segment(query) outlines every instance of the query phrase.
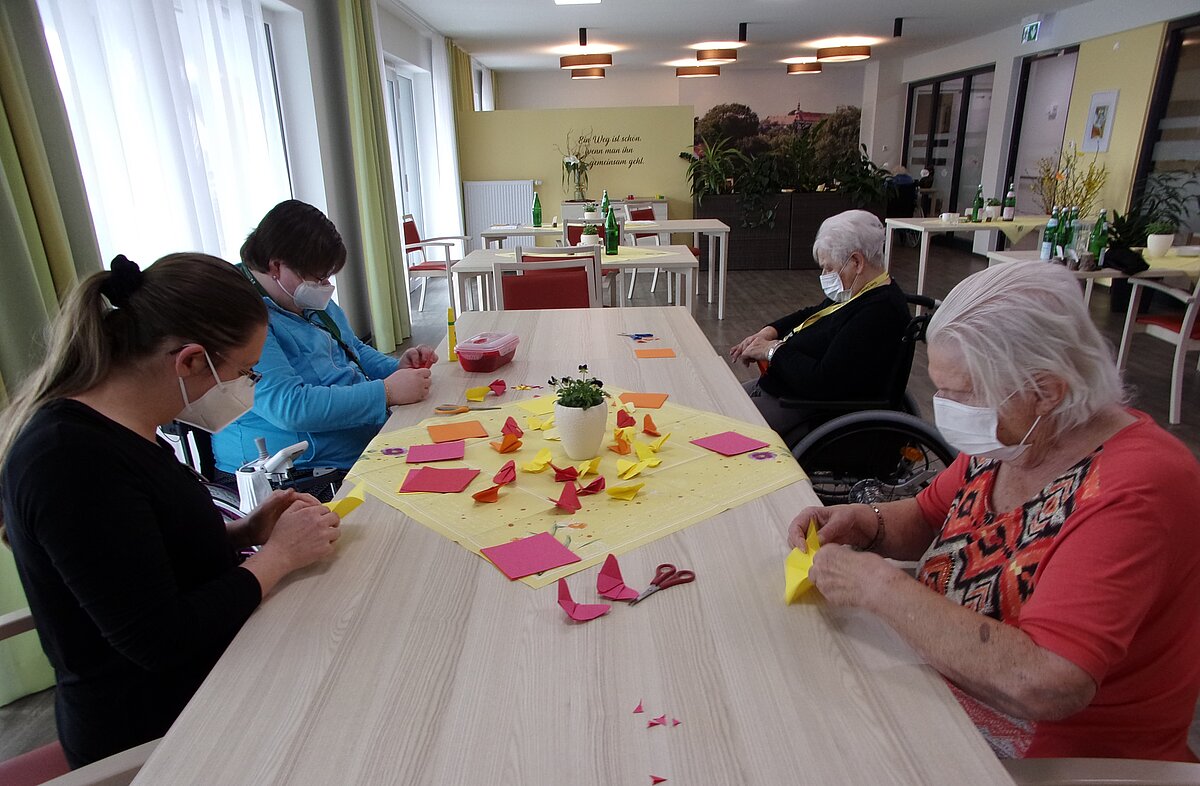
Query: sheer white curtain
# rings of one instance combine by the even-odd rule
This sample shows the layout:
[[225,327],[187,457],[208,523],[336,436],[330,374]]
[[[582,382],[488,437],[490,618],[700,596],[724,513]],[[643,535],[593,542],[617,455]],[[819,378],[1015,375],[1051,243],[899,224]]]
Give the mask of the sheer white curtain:
[[436,128],[437,176],[433,183],[433,196],[436,201],[436,209],[427,211],[426,234],[430,236],[462,235],[464,230],[461,196],[461,185],[457,155],[457,146],[452,93],[450,79],[450,64],[445,36],[434,33],[432,37],[431,77],[433,92],[434,115]]
[[259,0],[38,0],[55,68],[68,110],[103,259],[123,253],[145,265],[169,251],[200,250],[234,261],[243,238],[271,206],[291,195]]

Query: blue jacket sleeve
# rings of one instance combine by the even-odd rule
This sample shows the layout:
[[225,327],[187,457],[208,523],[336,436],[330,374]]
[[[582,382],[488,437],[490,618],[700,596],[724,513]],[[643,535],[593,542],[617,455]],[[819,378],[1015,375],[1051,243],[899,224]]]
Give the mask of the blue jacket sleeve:
[[341,309],[332,304],[328,307],[328,313],[337,323],[341,332],[343,341],[353,349],[363,367],[373,380],[381,380],[389,376],[400,368],[399,360],[381,352],[361,341],[354,331]]

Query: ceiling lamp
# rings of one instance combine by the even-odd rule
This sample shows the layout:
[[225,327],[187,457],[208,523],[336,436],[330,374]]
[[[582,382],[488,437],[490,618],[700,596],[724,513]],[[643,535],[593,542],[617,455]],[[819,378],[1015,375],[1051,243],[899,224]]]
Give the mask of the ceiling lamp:
[[821,63],[789,63],[787,66],[787,74],[791,75],[796,74],[815,74],[823,72]]
[[732,48],[718,48],[701,50],[696,52],[696,60],[705,64],[716,65],[736,62],[737,58],[737,50]]
[[605,78],[605,68],[594,67],[592,68],[576,68],[571,71],[571,79],[601,79]]
[[820,62],[850,62],[868,59],[871,55],[871,47],[864,45],[842,46],[822,48],[817,49],[816,59]]
[[713,77],[720,76],[720,66],[716,65],[700,65],[696,66],[676,67],[676,76],[680,78],[688,78]]
[[[560,57],[560,68],[566,70],[599,68],[600,69],[612,65],[612,54],[577,54]],[[587,48],[587,31],[582,26],[579,30],[579,48]],[[589,78],[603,78],[603,72],[598,76],[594,76]]]

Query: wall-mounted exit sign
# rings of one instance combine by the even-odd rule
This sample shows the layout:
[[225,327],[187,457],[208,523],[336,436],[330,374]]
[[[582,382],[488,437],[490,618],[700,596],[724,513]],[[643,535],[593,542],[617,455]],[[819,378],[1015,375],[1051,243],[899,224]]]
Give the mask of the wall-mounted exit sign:
[[1022,44],[1035,42],[1037,41],[1042,23],[1038,20],[1025,24],[1022,30],[1021,40]]

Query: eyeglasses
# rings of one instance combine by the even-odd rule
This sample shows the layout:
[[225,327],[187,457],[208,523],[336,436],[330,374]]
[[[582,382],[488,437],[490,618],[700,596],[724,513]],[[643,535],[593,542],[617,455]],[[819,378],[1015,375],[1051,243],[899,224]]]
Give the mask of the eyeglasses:
[[[251,386],[256,385],[262,378],[262,374],[251,369],[243,368],[239,368],[236,370],[239,377],[247,377]],[[175,355],[182,351],[187,345],[182,346],[170,351],[168,355]],[[228,362],[231,359],[219,352],[214,352],[214,354]],[[208,351],[204,350],[210,366],[214,367],[208,355]],[[218,382],[222,381],[216,373],[215,368],[212,368],[214,374],[217,378]]]

